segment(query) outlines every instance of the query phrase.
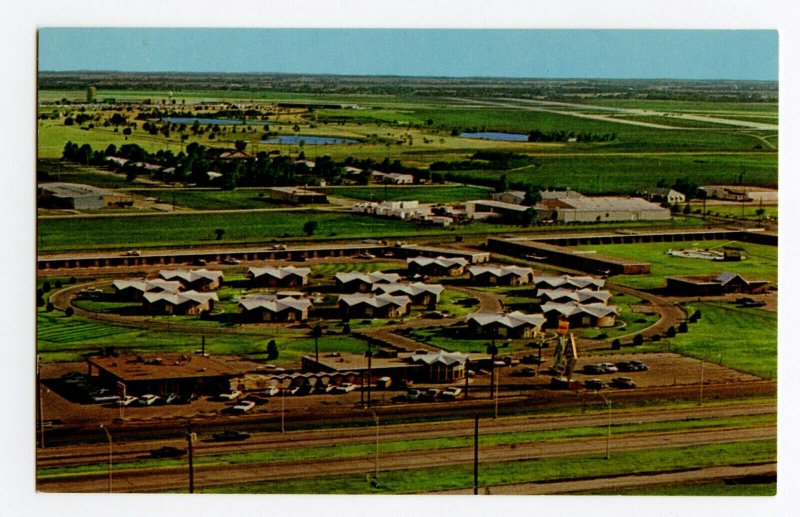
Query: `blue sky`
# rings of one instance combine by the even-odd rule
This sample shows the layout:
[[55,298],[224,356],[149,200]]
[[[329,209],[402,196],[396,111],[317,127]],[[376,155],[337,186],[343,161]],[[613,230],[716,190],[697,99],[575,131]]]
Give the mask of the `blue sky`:
[[466,77],[473,76],[549,78],[739,79],[778,80],[778,31],[744,30],[560,30],[360,29],[204,29],[46,28],[39,31],[39,71],[88,70],[206,72],[245,72]]

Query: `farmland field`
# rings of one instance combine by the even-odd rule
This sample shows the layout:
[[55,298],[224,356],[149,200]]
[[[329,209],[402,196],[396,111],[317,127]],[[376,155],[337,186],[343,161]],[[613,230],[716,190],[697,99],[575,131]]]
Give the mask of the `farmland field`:
[[186,189],[176,188],[144,189],[138,188],[130,192],[137,195],[157,198],[161,203],[170,204],[175,201],[176,206],[198,210],[229,210],[273,208],[285,206],[292,206],[269,198],[265,193],[265,189],[240,189],[236,190],[204,189]]

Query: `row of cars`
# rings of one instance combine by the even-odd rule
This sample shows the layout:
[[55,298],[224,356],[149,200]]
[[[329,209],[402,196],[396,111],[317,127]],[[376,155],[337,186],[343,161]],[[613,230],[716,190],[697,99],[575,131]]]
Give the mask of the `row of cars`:
[[406,402],[414,402],[433,401],[440,400],[444,401],[449,400],[454,400],[462,393],[462,389],[457,387],[448,387],[442,390],[431,388],[423,390],[414,388],[410,389],[404,394],[397,396],[392,400]]
[[623,362],[592,364],[584,365],[582,373],[595,375],[598,374],[607,374],[621,372],[648,371],[648,366],[641,361],[635,360]]
[[[187,450],[173,446],[164,446],[150,451],[150,458],[179,458],[187,455]],[[251,435],[246,432],[238,430],[226,430],[212,434],[211,441],[242,441],[248,439]]]

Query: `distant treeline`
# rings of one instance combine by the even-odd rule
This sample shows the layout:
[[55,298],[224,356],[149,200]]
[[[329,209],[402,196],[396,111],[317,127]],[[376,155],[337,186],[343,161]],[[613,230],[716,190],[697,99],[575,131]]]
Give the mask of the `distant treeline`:
[[577,142],[603,142],[615,140],[617,136],[615,132],[599,134],[582,132],[578,133],[565,131],[561,130],[557,131],[549,131],[545,132],[534,128],[528,135],[528,142],[568,142],[573,139]]
[[531,165],[535,163],[530,157],[512,152],[492,151],[479,151],[470,156],[470,160],[455,161],[449,162],[441,161],[433,162],[430,166],[430,171],[454,171],[477,170],[507,170]]

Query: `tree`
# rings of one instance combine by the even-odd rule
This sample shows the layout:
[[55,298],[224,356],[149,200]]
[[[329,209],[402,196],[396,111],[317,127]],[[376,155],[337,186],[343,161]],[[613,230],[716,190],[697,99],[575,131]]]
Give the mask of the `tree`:
[[756,209],[755,214],[758,216],[759,220],[763,220],[763,217],[766,211],[763,207],[761,208]]
[[509,190],[509,184],[508,179],[506,174],[504,174],[500,176],[497,186],[497,192],[505,192]]
[[67,117],[66,119],[65,117],[64,124],[66,126],[70,126],[74,125],[74,119],[71,117]]
[[235,142],[235,146],[236,150],[242,152],[246,149],[247,143],[246,141],[242,140],[236,140]]
[[223,229],[219,228],[214,231],[216,238],[216,240],[222,240],[223,234],[224,236],[225,230]]
[[132,133],[132,131],[130,127],[127,127],[123,129],[123,135],[128,136],[130,136]]
[[65,315],[66,317],[70,317],[73,316],[74,312],[74,309],[71,307],[67,307],[67,308],[65,311]]
[[267,360],[276,360],[279,356],[279,351],[275,339],[268,341],[267,348]]
[[621,347],[621,342],[619,338],[617,338],[613,340],[611,345],[612,349],[617,350],[619,350]]
[[683,321],[679,324],[677,332],[678,331],[680,333],[684,333],[688,332],[688,325],[686,321]]
[[643,336],[640,334],[636,334],[638,335],[635,335],[632,342],[634,346],[640,346],[643,344],[644,340]]
[[691,212],[691,207],[689,203],[687,203],[684,208],[683,210],[683,214],[686,215],[690,214]]
[[304,233],[309,236],[312,236],[317,229],[319,225],[317,221],[308,221],[304,224],[303,229]]
[[667,330],[665,335],[666,335],[667,338],[674,338],[676,335],[676,330],[674,326],[670,326]]

